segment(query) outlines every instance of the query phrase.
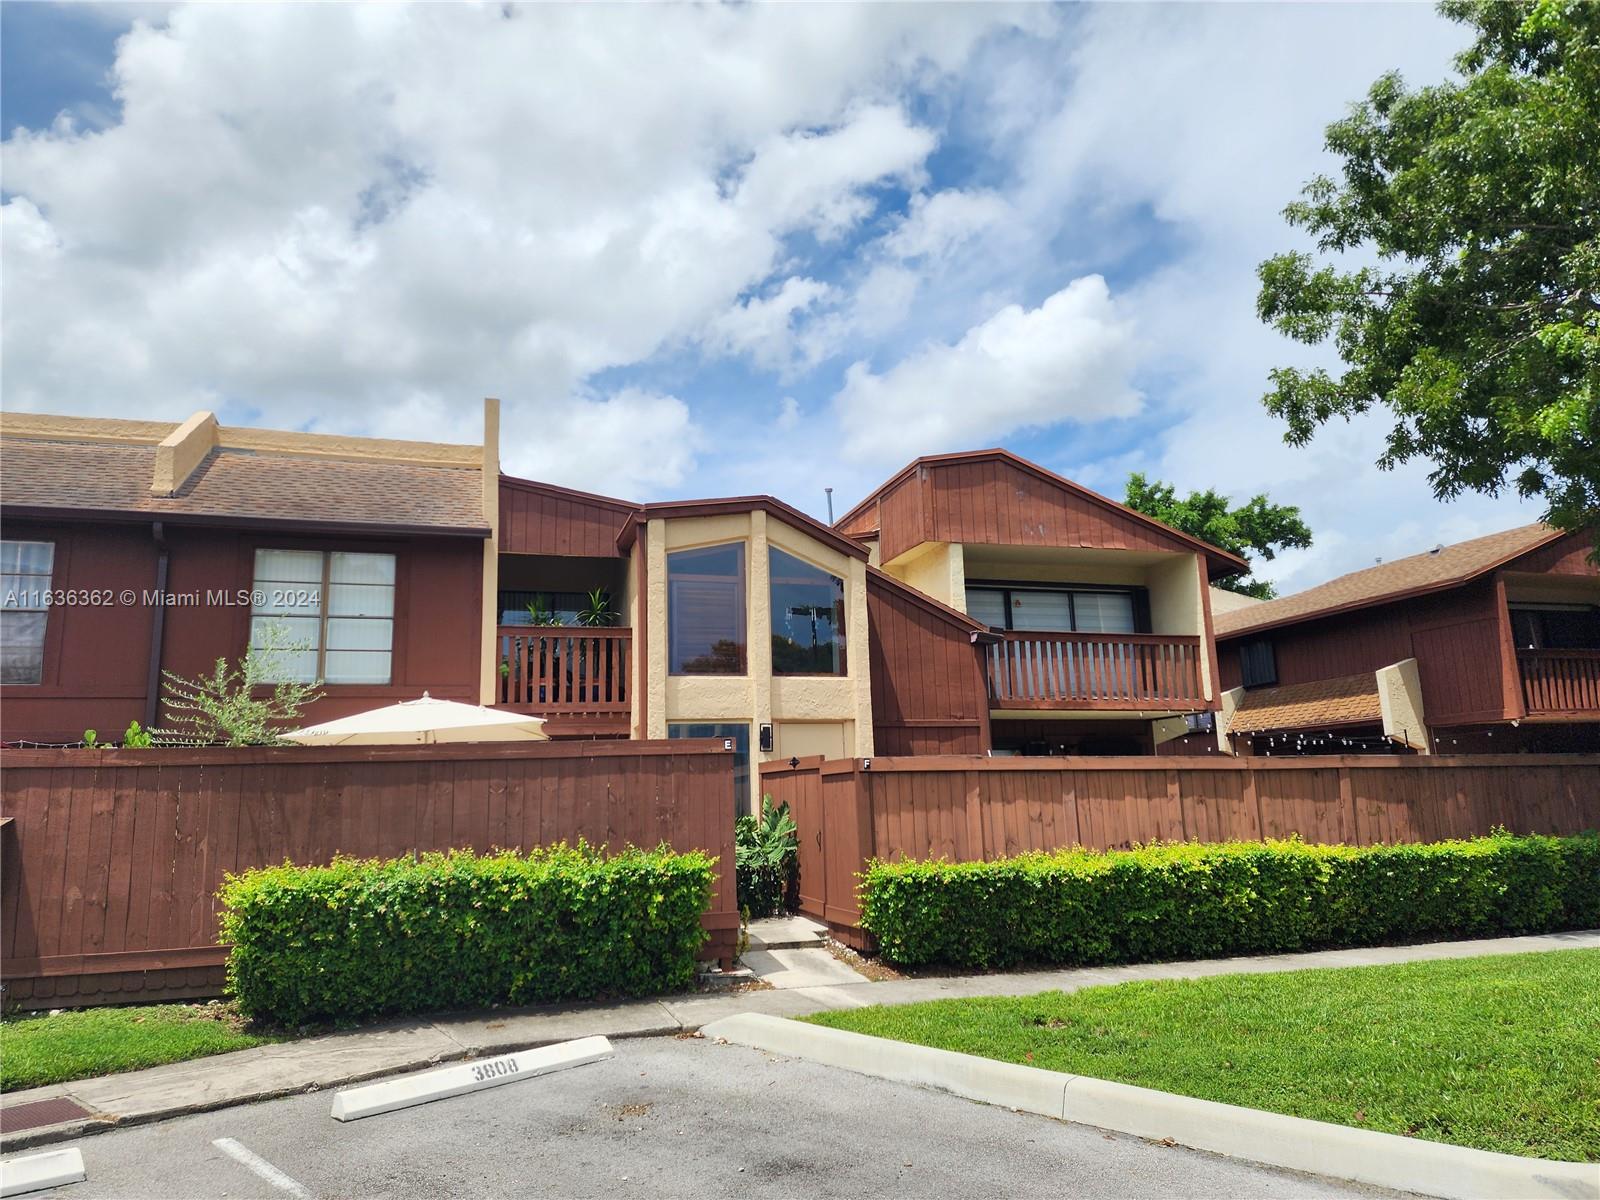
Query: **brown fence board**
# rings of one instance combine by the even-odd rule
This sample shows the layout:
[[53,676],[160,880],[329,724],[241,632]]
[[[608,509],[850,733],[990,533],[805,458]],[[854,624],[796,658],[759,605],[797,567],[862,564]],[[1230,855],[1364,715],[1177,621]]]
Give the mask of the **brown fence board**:
[[1327,757],[1290,759],[1100,758],[987,758],[946,755],[845,760],[762,764],[760,786],[778,802],[788,802],[800,830],[801,911],[829,922],[842,937],[861,945],[856,876],[868,859],[945,857],[956,861],[981,861],[1032,850],[1074,846],[1105,850],[1159,840],[1225,841],[1298,836],[1309,842],[1367,844],[1427,841],[1482,835],[1501,825],[1515,832],[1571,833],[1600,828],[1600,756]]
[[644,742],[554,742],[532,745],[163,750],[7,750],[0,792],[2,963],[7,1002],[71,1004],[176,998],[219,993],[225,950],[217,945],[217,889],[226,873],[284,862],[325,863],[338,853],[370,858],[461,847],[522,849],[559,841],[704,849],[719,859],[713,904],[703,923],[713,936],[707,954],[731,958],[738,930],[733,870],[732,760],[717,739]]

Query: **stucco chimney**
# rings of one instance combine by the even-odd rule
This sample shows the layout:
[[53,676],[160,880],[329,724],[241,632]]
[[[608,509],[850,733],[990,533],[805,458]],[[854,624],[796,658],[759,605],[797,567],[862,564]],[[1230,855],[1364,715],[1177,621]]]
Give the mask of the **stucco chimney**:
[[194,414],[157,445],[151,493],[157,496],[174,496],[194,471],[218,443],[218,423],[213,413],[203,410]]

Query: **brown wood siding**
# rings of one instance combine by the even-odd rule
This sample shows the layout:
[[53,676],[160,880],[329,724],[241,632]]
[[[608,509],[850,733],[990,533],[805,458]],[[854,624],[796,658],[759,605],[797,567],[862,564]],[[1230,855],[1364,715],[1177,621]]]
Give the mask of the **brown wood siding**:
[[617,537],[633,508],[622,501],[612,501],[502,476],[499,488],[499,519],[498,550],[502,553],[599,557],[617,557]]
[[883,495],[879,505],[882,561],[890,561],[924,541],[1051,547],[1084,547],[1167,552],[1193,552],[1194,546],[1113,506],[1104,505],[1000,459],[974,459],[919,467]]
[[987,726],[988,704],[981,660],[968,629],[907,595],[902,589],[874,574],[869,574],[867,592],[870,668],[875,749],[877,753],[981,753],[988,749]]
[[[802,844],[813,843],[802,861],[802,911],[832,924],[848,940],[861,945],[855,876],[872,857],[976,861],[1077,845],[1096,850],[1124,848],[1157,840],[1210,842],[1299,836],[1307,842],[1363,845],[1437,840],[1486,834],[1499,824],[1519,833],[1569,834],[1600,827],[1600,756],[1533,756],[1404,758],[1364,756],[1213,761],[1190,758],[874,758],[868,771],[860,760],[761,765],[761,786],[777,802],[791,800]],[[805,798],[820,786],[821,808]]]
[[1487,578],[1453,590],[1253,634],[1241,633],[1224,640],[1217,650],[1223,689],[1238,687],[1240,680],[1239,646],[1260,638],[1274,645],[1278,686],[1296,684],[1377,670],[1410,657],[1417,658],[1428,725],[1504,720],[1521,714],[1506,708],[1516,689],[1506,689],[1506,663],[1501,644],[1503,617],[1494,580]]
[[[257,546],[392,553],[396,556],[395,622],[389,685],[327,685],[325,697],[305,711],[308,722],[328,720],[430,692],[434,697],[478,703],[483,543],[480,539],[436,537],[281,537],[254,531],[168,526],[168,593],[200,599],[167,605],[161,667],[184,676],[209,674],[218,658],[238,659],[249,640],[250,604],[213,600],[209,593],[249,594]],[[66,591],[135,592],[136,603],[54,607],[47,623],[44,681],[39,685],[12,685],[0,689],[0,741],[76,742],[91,727],[103,741],[119,738],[131,720],[145,721],[146,685],[153,611],[144,594],[155,586],[157,550],[149,524],[36,524],[7,521],[4,537],[54,541],[57,548],[52,588]]]
[[879,527],[878,505],[875,503],[866,507],[848,519],[841,520],[837,527],[839,532],[851,536],[859,536],[871,533]]
[[12,820],[0,829],[0,922],[8,1003],[67,1006],[220,994],[224,951],[217,943],[217,892],[224,872],[284,862],[324,864],[335,854],[390,857],[427,850],[524,848],[582,837],[595,844],[701,848],[719,857],[717,889],[705,923],[713,938],[705,956],[731,957],[739,923],[733,882],[732,761],[716,739],[647,742],[165,751],[9,751],[0,785],[0,814]]
[[1600,577],[1600,568],[1590,557],[1596,548],[1595,535],[1587,533],[1572,533],[1564,536],[1507,563],[1503,569],[1508,571],[1577,576]]

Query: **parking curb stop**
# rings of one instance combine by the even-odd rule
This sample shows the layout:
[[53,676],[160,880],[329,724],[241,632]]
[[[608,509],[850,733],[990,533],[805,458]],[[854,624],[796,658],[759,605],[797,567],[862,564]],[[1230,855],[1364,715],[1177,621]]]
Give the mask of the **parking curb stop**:
[[87,1178],[81,1153],[75,1146],[11,1159],[0,1164],[0,1197],[16,1196],[83,1181]]
[[350,1121],[528,1079],[610,1058],[614,1052],[607,1037],[593,1036],[534,1049],[465,1062],[409,1076],[390,1079],[341,1091],[334,1096],[331,1115],[337,1121]]

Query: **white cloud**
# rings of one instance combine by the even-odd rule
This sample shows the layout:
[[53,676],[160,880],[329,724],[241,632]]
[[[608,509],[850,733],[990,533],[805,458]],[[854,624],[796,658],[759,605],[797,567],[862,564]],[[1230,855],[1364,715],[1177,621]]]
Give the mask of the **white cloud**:
[[[478,396],[497,393],[508,403],[506,462],[569,483],[588,473],[595,452],[653,462],[609,465],[640,486],[668,486],[692,469],[696,420],[683,401],[661,393],[595,391],[591,377],[707,336],[772,361],[789,318],[821,287],[787,268],[786,236],[837,238],[876,211],[881,186],[916,187],[937,135],[909,120],[901,103],[908,86],[955,69],[1002,11],[970,9],[703,7],[607,10],[552,6],[176,6],[161,26],[139,23],[120,40],[113,75],[122,120],[107,129],[22,131],[4,142],[4,404],[13,408],[179,416],[201,402],[278,425],[428,436],[474,423]],[[632,423],[650,442],[604,440]]]
[[794,347],[793,329],[796,318],[828,298],[834,291],[829,285],[806,277],[790,276],[768,296],[752,296],[711,319],[700,341],[713,354],[747,354],[759,365],[782,368],[790,361]]
[[929,195],[922,194],[915,197],[906,218],[884,239],[884,249],[896,258],[942,257],[979,235],[1015,217],[1011,205],[993,191],[968,191],[949,189]]
[[879,375],[864,362],[853,363],[834,402],[845,436],[844,454],[851,459],[896,462],[918,453],[975,447],[976,442],[990,443],[1025,427],[1132,415],[1139,410],[1140,397],[1127,383],[1136,358],[1132,325],[1118,310],[1102,277],[1088,276],[1073,281],[1031,311],[1011,304],[969,331],[954,345],[930,344]]
[[1051,111],[1039,120],[1037,87],[1023,99],[1032,121],[996,114],[1007,137],[1024,128],[1018,183],[1007,198],[1040,243],[1060,238],[1061,255],[1098,262],[1162,249],[1155,266],[1118,294],[1119,310],[1136,322],[1145,341],[1138,376],[1161,401],[1147,438],[1130,455],[1078,464],[1074,473],[1087,484],[1120,496],[1128,469],[1142,469],[1187,488],[1215,487],[1241,499],[1264,489],[1278,502],[1299,504],[1316,536],[1316,545],[1265,564],[1262,573],[1290,591],[1364,565],[1533,520],[1537,511],[1514,498],[1467,495],[1445,505],[1432,498],[1424,462],[1384,473],[1375,466],[1388,425],[1386,412],[1329,425],[1305,448],[1284,445],[1282,425],[1259,404],[1273,366],[1333,361],[1331,354],[1299,347],[1255,319],[1256,265],[1271,254],[1304,244],[1280,210],[1314,174],[1337,166],[1323,150],[1323,130],[1384,71],[1397,68],[1415,85],[1445,77],[1466,33],[1424,6],[1389,6],[1353,19],[1348,7],[1304,6],[1099,6],[1082,9],[1066,71],[1034,78],[1065,80]]

